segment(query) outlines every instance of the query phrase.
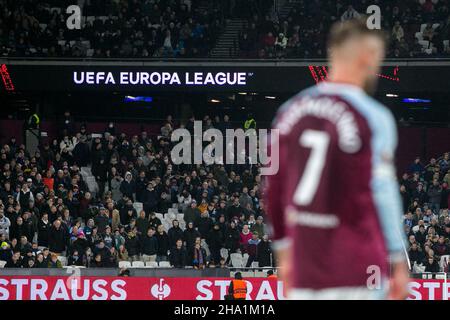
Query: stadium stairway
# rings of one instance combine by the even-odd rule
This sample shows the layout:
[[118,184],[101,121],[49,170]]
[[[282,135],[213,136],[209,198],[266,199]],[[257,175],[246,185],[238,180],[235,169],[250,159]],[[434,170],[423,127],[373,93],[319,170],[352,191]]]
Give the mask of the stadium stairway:
[[211,58],[233,58],[237,56],[238,52],[238,43],[239,35],[244,26],[245,22],[243,19],[232,19],[228,20],[224,31],[220,36],[215,46],[211,52]]
[[94,176],[92,174],[91,168],[89,167],[82,167],[81,170],[81,175],[86,184],[87,184],[88,188],[92,195],[93,196],[95,197],[96,193],[98,192],[99,188]]

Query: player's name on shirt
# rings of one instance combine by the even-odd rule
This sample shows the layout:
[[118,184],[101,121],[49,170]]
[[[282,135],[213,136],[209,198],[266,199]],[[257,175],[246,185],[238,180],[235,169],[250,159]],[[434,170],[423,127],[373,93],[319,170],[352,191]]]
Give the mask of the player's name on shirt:
[[292,102],[284,113],[282,113],[276,125],[279,130],[279,135],[288,135],[294,127],[300,121],[307,116],[311,116],[329,121],[335,125],[339,138],[339,146],[342,151],[348,153],[354,153],[360,150],[362,144],[357,122],[353,113],[345,102],[326,97],[310,98],[312,97],[304,97]]

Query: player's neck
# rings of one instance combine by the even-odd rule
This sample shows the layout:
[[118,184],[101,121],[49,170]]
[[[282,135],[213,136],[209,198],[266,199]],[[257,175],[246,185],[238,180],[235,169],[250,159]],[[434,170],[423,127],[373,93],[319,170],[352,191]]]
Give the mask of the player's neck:
[[351,72],[353,71],[347,69],[343,70],[337,69],[335,67],[334,71],[332,68],[331,70],[328,77],[328,81],[332,83],[334,83],[347,84],[355,86],[362,89],[364,85],[364,81],[362,78],[358,77],[359,72]]

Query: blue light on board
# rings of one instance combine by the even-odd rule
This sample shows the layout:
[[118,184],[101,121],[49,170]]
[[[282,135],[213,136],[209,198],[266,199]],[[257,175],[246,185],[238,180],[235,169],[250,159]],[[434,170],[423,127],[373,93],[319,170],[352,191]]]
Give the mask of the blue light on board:
[[153,98],[148,96],[125,96],[124,101],[125,103],[138,102],[152,102],[153,100]]
[[404,98],[402,101],[406,103],[430,103],[431,101],[432,100],[428,99],[412,98]]

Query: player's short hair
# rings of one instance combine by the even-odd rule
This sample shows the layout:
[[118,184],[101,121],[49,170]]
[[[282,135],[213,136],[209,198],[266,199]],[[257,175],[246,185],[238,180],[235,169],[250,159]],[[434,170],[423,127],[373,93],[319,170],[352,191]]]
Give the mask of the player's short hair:
[[363,16],[357,19],[353,19],[343,22],[336,22],[331,28],[328,39],[328,49],[331,50],[340,47],[350,40],[367,36],[373,36],[378,37],[381,41],[386,42],[386,36],[384,32],[378,29],[369,29],[367,25],[367,17]]

